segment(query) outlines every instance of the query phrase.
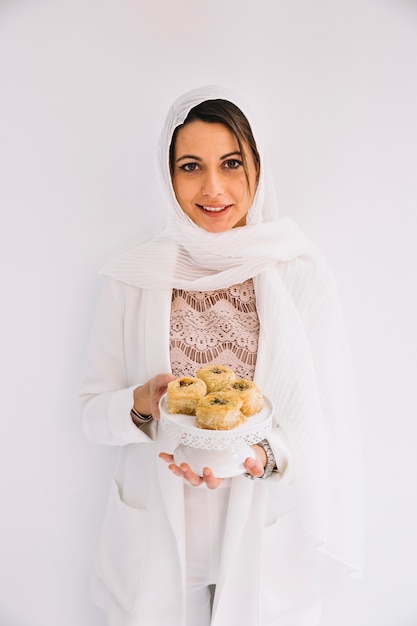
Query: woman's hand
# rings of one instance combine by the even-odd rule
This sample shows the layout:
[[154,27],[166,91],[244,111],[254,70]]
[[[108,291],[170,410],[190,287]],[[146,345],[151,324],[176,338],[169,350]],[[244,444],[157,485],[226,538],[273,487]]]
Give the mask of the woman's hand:
[[263,475],[264,471],[267,461],[267,457],[265,451],[262,446],[256,445],[251,446],[255,453],[256,459],[251,458],[247,458],[244,463],[247,472],[251,475],[255,477],[260,477]]
[[207,467],[203,469],[203,477],[199,476],[192,471],[188,464],[183,463],[178,467],[174,462],[173,455],[160,452],[159,457],[167,463],[169,470],[177,476],[186,480],[193,486],[199,486],[204,483],[206,484],[209,489],[216,489],[223,481],[223,479],[215,477],[211,469]]
[[166,391],[169,382],[175,379],[175,376],[169,373],[163,373],[155,376],[149,380],[143,385],[134,389],[134,406],[135,410],[144,415],[152,415],[155,420],[159,420],[160,416],[159,407],[159,401]]
[[[188,464],[183,463],[178,467],[174,462],[173,455],[164,453],[160,453],[159,457],[167,463],[169,470],[177,476],[185,479],[193,486],[200,486],[204,481],[209,489],[216,489],[223,481],[223,479],[215,477],[211,469],[207,467],[203,469],[203,477],[199,476],[192,471]],[[252,446],[257,459],[247,458],[244,463],[245,468],[248,473],[255,477],[259,477],[263,475],[265,466],[267,461],[266,453],[262,447],[258,445]]]

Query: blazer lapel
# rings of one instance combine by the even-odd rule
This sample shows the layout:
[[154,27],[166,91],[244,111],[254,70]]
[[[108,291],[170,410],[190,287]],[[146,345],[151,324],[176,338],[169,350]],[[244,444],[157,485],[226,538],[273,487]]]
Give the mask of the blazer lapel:
[[[168,290],[148,290],[144,292],[145,317],[144,340],[145,360],[149,377],[162,373],[171,371],[169,352],[170,319],[171,297],[172,291]],[[174,534],[180,561],[183,579],[185,582],[185,530],[184,507],[184,490],[183,481],[169,471],[164,461],[157,459],[157,476],[164,507],[170,524]],[[166,435],[157,423],[156,452],[157,456],[161,452],[172,453],[177,445],[176,441]]]

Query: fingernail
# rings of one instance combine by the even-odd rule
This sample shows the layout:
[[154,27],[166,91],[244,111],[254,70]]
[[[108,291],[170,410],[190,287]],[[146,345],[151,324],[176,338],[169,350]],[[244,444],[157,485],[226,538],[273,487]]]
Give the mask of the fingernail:
[[203,471],[203,476],[208,477],[210,474],[210,470],[208,468],[204,468]]
[[247,464],[250,468],[253,468],[255,465],[255,463],[253,459],[248,459]]

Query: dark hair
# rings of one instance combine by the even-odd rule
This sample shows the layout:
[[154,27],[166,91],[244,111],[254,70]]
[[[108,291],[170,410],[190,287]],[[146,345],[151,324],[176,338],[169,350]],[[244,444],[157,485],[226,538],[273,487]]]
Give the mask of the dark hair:
[[175,128],[169,149],[169,163],[171,178],[174,172],[175,150],[176,139],[179,130],[186,125],[198,120],[209,123],[220,123],[227,127],[233,134],[236,138],[242,157],[246,177],[249,186],[249,177],[243,144],[246,143],[250,148],[258,173],[260,166],[260,157],[250,125],[246,117],[240,109],[230,101],[221,99],[216,99],[212,100],[206,100],[192,108],[189,112],[183,123]]

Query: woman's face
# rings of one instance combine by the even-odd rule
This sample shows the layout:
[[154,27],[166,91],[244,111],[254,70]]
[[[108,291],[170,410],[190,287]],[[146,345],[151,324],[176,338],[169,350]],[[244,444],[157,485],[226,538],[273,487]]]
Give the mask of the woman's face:
[[178,131],[176,139],[172,183],[177,200],[184,211],[196,225],[210,232],[223,232],[232,228],[245,225],[246,217],[256,191],[257,171],[253,157],[248,146],[243,143],[249,179],[248,184],[238,143],[233,133],[224,124],[195,121],[184,126]]

